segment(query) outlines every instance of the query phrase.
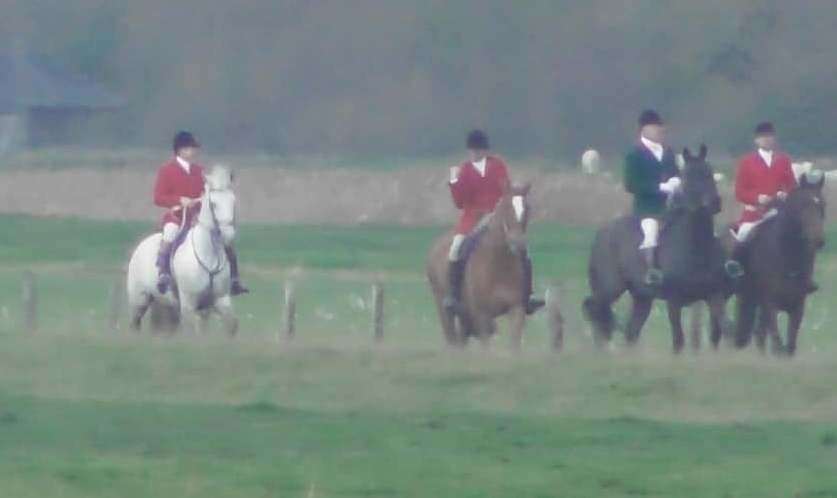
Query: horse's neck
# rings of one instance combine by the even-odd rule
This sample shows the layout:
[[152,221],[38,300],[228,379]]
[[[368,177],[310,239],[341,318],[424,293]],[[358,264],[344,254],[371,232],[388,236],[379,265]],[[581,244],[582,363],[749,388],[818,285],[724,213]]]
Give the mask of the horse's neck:
[[512,258],[513,255],[506,240],[505,230],[502,222],[499,217],[495,215],[489,222],[482,240],[478,248],[490,253],[492,259],[497,259]]
[[198,222],[191,227],[190,239],[196,253],[201,257],[208,258],[212,256],[216,251],[213,230],[213,223],[209,203],[205,198],[201,205],[201,209],[197,217]]
[[815,252],[804,240],[802,234],[802,229],[799,222],[787,211],[783,209],[776,215],[775,222],[775,229],[774,245],[778,251],[779,263],[789,267],[798,266],[802,268],[808,268],[808,263],[815,257]]
[[703,210],[693,212],[685,210],[675,214],[669,223],[669,232],[667,244],[669,248],[678,251],[683,251],[683,255],[693,262],[697,266],[701,266],[701,262],[707,264],[711,262],[709,257],[714,254],[713,247],[716,241],[714,231],[714,216]]

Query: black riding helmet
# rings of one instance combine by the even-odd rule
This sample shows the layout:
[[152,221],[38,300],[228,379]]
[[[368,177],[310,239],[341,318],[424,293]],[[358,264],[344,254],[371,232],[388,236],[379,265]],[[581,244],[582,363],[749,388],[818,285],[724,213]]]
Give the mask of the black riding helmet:
[[199,142],[195,138],[191,132],[185,131],[178,131],[173,140],[173,149],[175,154],[181,149],[188,147],[199,148],[200,146]]
[[468,150],[488,150],[490,146],[488,138],[485,132],[479,129],[475,129],[468,133],[466,141],[466,146]]

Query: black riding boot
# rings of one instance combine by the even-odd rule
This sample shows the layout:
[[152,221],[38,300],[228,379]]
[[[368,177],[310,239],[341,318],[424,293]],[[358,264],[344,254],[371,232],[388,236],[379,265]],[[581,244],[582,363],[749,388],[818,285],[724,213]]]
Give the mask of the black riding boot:
[[158,276],[157,289],[161,294],[165,294],[169,288],[172,280],[170,267],[171,263],[171,250],[174,243],[163,241],[161,241],[158,252],[156,265],[158,269]]
[[465,261],[461,260],[449,262],[448,269],[448,286],[447,293],[443,301],[443,306],[448,310],[454,312],[458,312],[462,309],[460,301],[462,285],[464,279]]
[[230,267],[231,286],[230,291],[231,295],[234,296],[249,293],[249,289],[242,285],[240,281],[237,256],[234,248],[231,244],[230,246],[225,246],[225,251]]
[[523,273],[523,283],[522,294],[524,307],[527,314],[531,315],[545,305],[545,300],[533,297],[533,271],[531,259],[529,257],[527,252],[522,255]]
[[650,248],[642,248],[641,251],[645,260],[647,269],[645,277],[645,284],[653,287],[659,287],[663,281],[663,273],[656,265],[656,247],[652,247]]

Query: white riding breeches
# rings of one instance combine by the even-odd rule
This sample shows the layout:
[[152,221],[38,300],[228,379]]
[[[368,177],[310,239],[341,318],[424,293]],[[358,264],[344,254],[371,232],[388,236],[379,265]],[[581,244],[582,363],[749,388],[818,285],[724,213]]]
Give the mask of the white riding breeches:
[[162,238],[163,242],[170,243],[174,242],[179,230],[179,225],[172,223],[166,223],[163,227],[162,234]]
[[466,236],[463,234],[455,234],[451,243],[448,258],[449,256],[449,261],[453,262],[459,260],[461,246],[465,240]]
[[759,224],[758,222],[744,222],[739,225],[737,232],[733,232],[738,242],[745,242],[749,237],[752,232]]
[[738,242],[741,243],[746,242],[756,228],[766,221],[772,218],[778,214],[777,209],[770,209],[760,220],[752,222],[741,222],[737,231],[733,232],[733,234]]
[[643,241],[639,249],[648,249],[657,247],[659,234],[659,221],[654,218],[646,218],[641,220],[641,227],[643,234]]

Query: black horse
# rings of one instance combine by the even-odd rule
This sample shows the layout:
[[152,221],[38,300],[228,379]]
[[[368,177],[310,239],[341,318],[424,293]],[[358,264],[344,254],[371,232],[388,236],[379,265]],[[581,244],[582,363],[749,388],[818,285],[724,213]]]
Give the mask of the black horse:
[[704,301],[710,306],[712,331],[711,338],[713,347],[717,349],[725,322],[725,303],[732,291],[733,283],[724,270],[725,252],[714,233],[714,217],[721,209],[721,202],[711,165],[706,161],[707,149],[702,145],[698,156],[693,156],[688,149],[684,150],[685,165],[682,174],[682,191],[671,198],[664,220],[657,257],[664,279],[662,285],[655,289],[648,287],[644,278],[646,267],[638,249],[642,239],[639,221],[634,215],[618,219],[601,229],[597,234],[592,248],[588,271],[591,294],[584,302],[584,312],[593,325],[596,343],[600,345],[610,340],[615,326],[612,305],[626,290],[631,294],[633,303],[630,318],[625,331],[627,343],[632,346],[638,339],[640,332],[648,317],[654,299],[667,300],[674,352],[681,352],[685,342],[681,319],[683,307],[695,302]]
[[[825,178],[820,170],[801,176],[799,188],[789,194],[785,202],[778,202],[773,206],[777,214],[760,225],[750,239],[741,247],[739,253],[746,272],[737,293],[736,347],[743,348],[749,344],[758,312],[758,325],[755,329],[758,348],[764,352],[767,335],[772,338],[774,353],[793,355],[796,349],[798,333],[803,319],[806,299],[811,289],[811,280],[817,253],[825,244],[824,225],[826,204],[822,192]],[[788,314],[787,338],[785,345],[778,333],[777,315],[780,310]]]

